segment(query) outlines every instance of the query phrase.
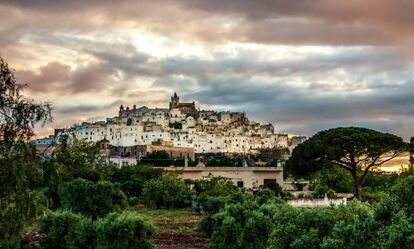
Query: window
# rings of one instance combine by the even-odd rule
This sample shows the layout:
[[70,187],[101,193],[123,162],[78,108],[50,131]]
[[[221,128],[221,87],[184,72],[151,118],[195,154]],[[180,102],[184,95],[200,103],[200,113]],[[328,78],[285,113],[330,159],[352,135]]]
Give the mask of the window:
[[237,181],[237,187],[242,188],[244,187],[244,182],[242,181]]

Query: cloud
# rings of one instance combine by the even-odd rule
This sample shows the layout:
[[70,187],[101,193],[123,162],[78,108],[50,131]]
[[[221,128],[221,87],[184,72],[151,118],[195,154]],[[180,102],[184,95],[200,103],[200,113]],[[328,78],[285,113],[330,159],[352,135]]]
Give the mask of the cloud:
[[[186,0],[154,2],[125,0],[116,2],[110,1],[70,1],[66,0],[57,2],[43,1],[3,1],[3,9],[11,9],[7,15],[24,27],[32,29],[43,30],[49,28],[74,31],[106,28],[112,30],[125,27],[135,28],[137,27],[172,37],[178,35],[185,39],[199,40],[213,43],[231,41],[271,44],[314,45],[339,45],[343,46],[370,45],[399,46],[405,50],[412,51],[414,36],[411,31],[414,27],[414,18],[411,11],[414,7],[414,3],[410,1],[398,0],[366,0],[363,5],[358,1],[331,1],[327,0],[303,1],[267,0],[250,1],[234,0],[224,1],[210,0],[194,1]],[[30,23],[19,18],[23,11],[34,23]]]
[[311,1],[260,0],[255,1],[233,0],[181,0],[147,1],[73,0],[53,1],[8,0],[0,2],[0,54],[17,66],[19,80],[28,84],[31,94],[59,99],[56,104],[57,126],[84,119],[88,116],[115,115],[119,103],[155,106],[167,105],[168,96],[176,90],[185,99],[198,101],[205,108],[244,110],[248,115],[265,122],[276,122],[282,131],[310,134],[322,128],[344,125],[362,125],[397,133],[406,137],[411,135],[414,118],[413,93],[414,18],[412,1],[392,0],[342,1],[319,0]]
[[73,69],[68,65],[63,64],[59,62],[51,62],[38,68],[37,72],[31,71],[25,71],[17,72],[18,80],[23,83],[28,83],[28,89],[33,92],[53,92],[69,94],[75,94],[89,92],[97,92],[102,91],[108,87],[109,78],[117,73],[113,70],[105,67],[99,64],[89,64],[85,66]]

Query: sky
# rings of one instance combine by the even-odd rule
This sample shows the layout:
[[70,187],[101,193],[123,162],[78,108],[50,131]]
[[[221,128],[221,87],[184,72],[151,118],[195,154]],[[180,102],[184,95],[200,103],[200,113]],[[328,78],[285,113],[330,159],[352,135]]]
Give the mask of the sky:
[[170,96],[176,91],[183,101],[195,101],[202,109],[245,111],[250,119],[265,123],[273,123],[278,132],[300,134],[310,136],[320,130],[340,126],[362,126],[396,134],[407,139],[414,134],[414,14],[414,0],[375,0],[355,1],[310,0],[298,1],[274,0],[161,0],[157,1],[107,0],[1,0],[0,5],[0,54],[14,69],[19,82],[28,84],[25,95],[36,100],[47,101],[53,105],[54,122],[36,130],[38,135],[52,134],[54,128],[67,127],[74,123],[99,120],[116,115],[120,105],[159,107],[167,107]]

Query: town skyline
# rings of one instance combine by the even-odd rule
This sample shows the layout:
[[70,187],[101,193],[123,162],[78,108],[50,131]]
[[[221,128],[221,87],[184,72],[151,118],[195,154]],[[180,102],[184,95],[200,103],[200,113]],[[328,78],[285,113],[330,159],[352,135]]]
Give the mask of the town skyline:
[[77,0],[56,2],[17,0],[0,2],[0,17],[3,27],[0,31],[0,54],[15,69],[18,82],[30,84],[24,93],[29,97],[49,101],[54,105],[54,123],[37,129],[38,136],[50,134],[54,128],[63,127],[93,118],[99,119],[116,112],[120,104],[133,105],[161,106],[175,90],[179,92],[183,99],[194,100],[204,109],[243,111],[254,120],[276,124],[278,131],[310,136],[320,130],[341,126],[360,126],[397,134],[407,140],[413,135],[414,111],[413,37],[412,31],[414,20],[410,10],[414,9],[414,3],[408,2],[397,4],[391,0],[365,1],[363,6],[357,1],[336,2],[326,1],[310,1],[305,4],[282,1],[257,1],[253,2],[227,1],[164,1],[163,4],[145,1],[83,1]]

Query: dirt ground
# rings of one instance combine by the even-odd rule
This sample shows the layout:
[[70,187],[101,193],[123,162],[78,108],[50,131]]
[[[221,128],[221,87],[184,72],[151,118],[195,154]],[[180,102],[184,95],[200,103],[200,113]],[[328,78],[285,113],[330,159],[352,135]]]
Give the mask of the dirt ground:
[[154,241],[156,248],[161,249],[204,249],[209,247],[209,239],[197,231],[197,223],[203,217],[199,214],[195,213],[190,210],[181,210],[146,210],[142,212],[152,219],[157,231]]

